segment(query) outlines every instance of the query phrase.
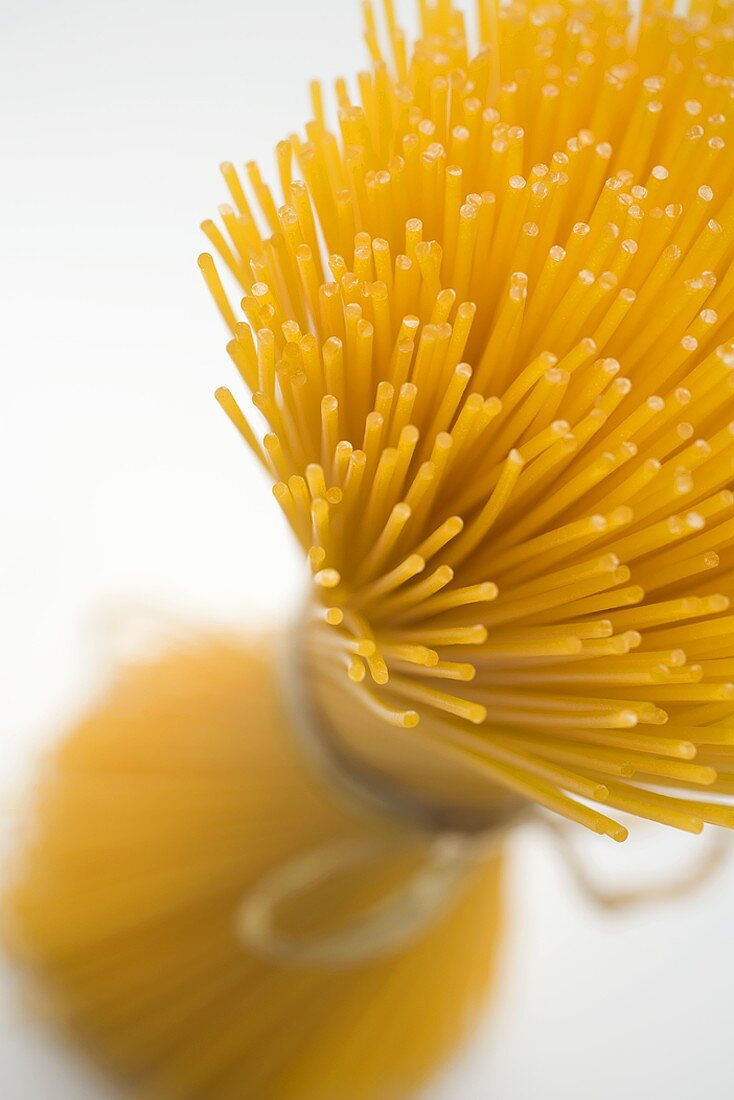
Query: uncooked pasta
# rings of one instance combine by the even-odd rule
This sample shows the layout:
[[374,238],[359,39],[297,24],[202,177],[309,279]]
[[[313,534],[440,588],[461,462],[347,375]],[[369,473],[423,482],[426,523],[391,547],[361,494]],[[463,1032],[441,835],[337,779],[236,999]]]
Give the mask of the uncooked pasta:
[[372,69],[359,75],[357,96],[337,82],[336,125],[330,125],[322,88],[313,84],[313,122],[276,148],[282,203],[252,163],[245,166],[251,201],[233,163],[221,165],[232,203],[219,208],[226,236],[212,221],[202,227],[243,292],[240,319],[208,253],[199,264],[233,336],[227,350],[252,395],[252,415],[224,388],[217,398],[275,481],[274,494],[312,567],[314,602],[304,627],[305,660],[321,709],[338,732],[348,712],[352,751],[382,756],[414,726],[411,749],[436,741],[492,781],[617,841],[627,837],[616,810],[697,833],[706,821],[731,826],[734,814],[709,794],[734,792],[734,617],[729,613],[734,529],[732,395],[734,283],[734,162],[731,157],[732,27],[726,5],[695,5],[685,20],[661,5],[644,6],[636,27],[622,3],[479,5],[480,49],[469,53],[463,13],[443,0],[421,6],[422,36],[410,53],[388,2],[383,48],[373,8],[364,9]]
[[221,165],[230,200],[202,227],[212,247],[199,266],[230,333],[227,349],[240,379],[216,396],[266,475],[305,561],[304,602],[281,637],[178,630],[157,657],[127,666],[75,726],[44,773],[6,907],[5,932],[56,1020],[140,1096],[174,1100],[404,1100],[455,1047],[491,988],[504,902],[501,880],[503,837],[520,817],[544,810],[619,842],[636,816],[696,834],[707,824],[734,826],[734,419],[734,133],[734,24],[729,3],[694,0],[682,15],[666,0],[631,11],[625,0],[479,1],[471,28],[453,0],[421,0],[418,40],[402,31],[392,1],[364,7],[369,67],[331,93],[312,83],[313,119],[276,146],[275,183],[253,163]]

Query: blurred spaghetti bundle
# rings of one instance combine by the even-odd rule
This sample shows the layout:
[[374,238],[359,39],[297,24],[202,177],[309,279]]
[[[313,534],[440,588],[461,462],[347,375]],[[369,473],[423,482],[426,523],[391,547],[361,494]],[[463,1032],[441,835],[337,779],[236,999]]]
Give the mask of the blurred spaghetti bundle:
[[[243,898],[274,868],[332,841],[396,828],[341,804],[287,733],[310,712],[348,772],[377,778],[413,804],[441,809],[442,826],[495,829],[533,803],[620,842],[628,835],[619,815],[635,815],[692,832],[733,823],[734,759],[733,471],[734,163],[731,153],[734,27],[727,3],[696,3],[681,17],[663,2],[634,15],[623,2],[478,4],[476,44],[450,0],[421,4],[421,36],[409,45],[389,0],[379,13],[364,7],[371,67],[351,86],[338,80],[335,111],[317,82],[307,131],[277,145],[278,198],[254,164],[221,166],[232,201],[203,226],[220,260],[201,256],[202,274],[232,334],[227,349],[253,400],[250,412],[225,388],[216,396],[265,470],[311,570],[311,595],[285,646],[212,638],[128,671],[61,750],[40,792],[38,819],[11,903],[13,937],[76,1027],[155,1096],[319,1100],[403,1097],[454,1044],[489,982],[500,907],[497,850],[488,849],[413,942],[339,972],[260,957],[249,950],[235,919]],[[421,863],[421,840],[413,835],[369,869],[293,897],[284,918],[305,939],[354,920]]]

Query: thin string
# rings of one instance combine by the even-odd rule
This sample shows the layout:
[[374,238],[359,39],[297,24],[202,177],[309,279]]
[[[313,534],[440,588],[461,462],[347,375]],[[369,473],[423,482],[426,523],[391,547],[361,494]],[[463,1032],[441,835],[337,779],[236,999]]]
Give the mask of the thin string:
[[[620,910],[686,895],[710,879],[720,867],[728,847],[720,835],[697,866],[651,887],[612,891],[595,881],[564,823],[530,805],[525,810],[481,820],[475,812],[460,819],[456,808],[423,800],[391,783],[386,775],[355,760],[344,751],[313,702],[295,643],[296,630],[287,637],[278,665],[281,693],[300,750],[321,782],[353,813],[360,808],[370,816],[398,827],[387,835],[334,842],[299,854],[265,874],[247,893],[236,915],[236,930],[248,949],[281,965],[338,969],[358,966],[403,948],[438,920],[465,880],[469,870],[496,854],[511,829],[523,819],[535,824],[551,835],[579,891],[601,909]],[[293,937],[278,929],[278,913],[301,894],[342,873],[393,857],[400,852],[421,852],[421,864],[404,883],[344,928],[319,936]]]
[[536,819],[552,837],[577,889],[599,908],[614,911],[627,910],[664,901],[672,901],[690,894],[708,882],[720,869],[731,850],[730,837],[722,832],[716,832],[706,851],[693,865],[662,880],[651,884],[630,889],[611,889],[598,882],[590,872],[589,868],[564,821],[552,819],[549,815],[538,815]]
[[341,929],[320,936],[292,937],[277,929],[277,914],[304,891],[313,889],[339,873],[386,860],[408,845],[404,837],[355,839],[312,849],[279,866],[262,878],[248,894],[237,915],[237,930],[249,948],[279,964],[326,969],[355,967],[392,953],[412,942],[438,920],[461,886],[469,869],[490,856],[497,847],[460,834],[444,834],[426,842],[422,864],[402,885],[366,911],[362,917]]
[[[236,915],[237,932],[249,949],[282,965],[337,969],[357,966],[400,949],[430,927],[440,917],[465,880],[469,870],[496,853],[514,817],[462,815],[455,808],[425,801],[393,785],[387,776],[352,759],[343,750],[314,705],[295,643],[296,630],[289,635],[278,664],[282,697],[300,750],[321,782],[342,799],[352,813],[360,808],[371,816],[397,827],[386,835],[335,842],[301,853],[265,874],[249,891]],[[393,857],[403,851],[411,856],[420,853],[420,864],[407,880],[349,925],[321,936],[292,937],[277,928],[278,913],[302,893],[315,888],[338,874]]]

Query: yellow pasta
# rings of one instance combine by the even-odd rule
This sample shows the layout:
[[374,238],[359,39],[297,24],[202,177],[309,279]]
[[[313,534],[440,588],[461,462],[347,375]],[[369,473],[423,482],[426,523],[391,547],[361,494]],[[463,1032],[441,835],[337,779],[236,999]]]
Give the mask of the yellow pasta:
[[[318,965],[309,954],[325,940],[332,953],[355,922],[369,941],[393,888],[414,882],[436,840],[499,835],[517,814],[536,804],[606,838],[626,840],[625,814],[698,834],[706,823],[734,827],[734,401],[734,22],[725,0],[693,0],[682,15],[666,0],[632,11],[625,0],[477,0],[475,32],[452,0],[420,0],[420,37],[411,44],[390,0],[377,9],[364,5],[369,67],[330,96],[312,82],[313,120],[276,147],[277,188],[254,166],[221,165],[230,201],[202,226],[215,254],[200,257],[202,275],[229,331],[240,396],[223,387],[216,398],[266,473],[307,565],[309,597],[286,641],[205,638],[130,669],[77,727],[41,783],[33,828],[6,907],[7,934],[61,1018],[143,1096],[190,1100],[404,1100],[455,1044],[491,982],[501,903],[498,846],[479,851],[428,922],[403,942],[340,966]],[[247,933],[261,890],[305,875],[310,889],[285,891],[281,956],[270,957]],[[377,845],[375,861],[322,875],[334,844]],[[339,781],[311,763],[303,741],[314,729],[338,760]],[[380,792],[430,828],[417,831],[362,804]]]
[[[379,695],[394,724],[418,722],[426,745],[441,741],[461,757],[469,722],[489,785],[509,783],[500,746],[513,746],[514,789],[547,805],[552,743],[563,748],[570,771],[553,777],[554,809],[618,840],[627,836],[621,822],[610,833],[605,813],[582,812],[573,794],[616,805],[600,779],[614,744],[635,813],[659,819],[660,794],[647,792],[693,726],[715,727],[725,739],[734,723],[734,619],[727,614],[731,596],[734,344],[734,162],[732,158],[732,26],[726,5],[697,3],[681,18],[665,4],[648,4],[634,20],[624,3],[478,5],[481,42],[471,49],[462,11],[441,0],[421,4],[422,35],[410,54],[389,1],[382,22],[367,4],[367,40],[373,60],[354,97],[341,82],[333,126],[319,85],[314,85],[314,121],[277,150],[286,181],[281,198],[244,207],[235,166],[222,166],[238,219],[261,227],[232,261],[210,233],[220,258],[239,281],[245,324],[235,321],[237,291],[227,296],[209,255],[200,259],[205,278],[233,334],[229,353],[257,358],[262,341],[281,362],[267,408],[256,381],[253,401],[279,445],[265,454],[279,501],[306,551],[320,550],[332,584],[317,583],[303,626],[303,660],[320,710],[339,735],[349,712],[349,750],[393,767],[373,701]],[[712,749],[698,740],[695,766],[668,773],[711,794],[729,789],[728,773],[709,759],[718,735],[710,733]],[[285,483],[318,469],[309,519],[296,519]],[[251,447],[259,418],[246,416],[227,389],[219,398]],[[357,678],[344,655],[367,632],[377,649]],[[410,645],[427,646],[439,655],[434,665],[400,659]],[[318,604],[340,610],[340,623],[327,622]]]
[[251,950],[239,927],[239,914],[263,875],[305,851],[328,852],[333,844],[374,844],[378,856],[294,896],[278,917],[297,943],[349,925],[415,873],[425,857],[419,838],[403,837],[356,805],[352,811],[316,780],[292,742],[291,716],[279,698],[276,640],[212,635],[175,643],[164,657],[126,669],[63,744],[38,792],[39,814],[5,909],[5,935],[15,955],[35,972],[41,1010],[125,1082],[125,1095],[182,1100],[201,1096],[213,1100],[401,1100],[452,1049],[483,1002],[493,971],[500,923],[501,859],[496,850],[467,870],[459,891],[449,893],[434,919],[402,948],[347,966],[280,963]]

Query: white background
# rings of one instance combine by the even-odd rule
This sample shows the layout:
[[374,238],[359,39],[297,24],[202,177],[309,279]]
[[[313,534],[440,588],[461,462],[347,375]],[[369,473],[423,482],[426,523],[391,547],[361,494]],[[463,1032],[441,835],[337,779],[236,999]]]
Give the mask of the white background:
[[[6,833],[12,845],[12,801],[39,751],[82,703],[101,665],[98,619],[112,597],[162,604],[200,621],[226,620],[242,626],[286,613],[299,588],[299,565],[269,491],[211,397],[216,384],[233,381],[220,324],[207,300],[194,259],[202,244],[196,224],[226,198],[217,163],[257,158],[271,171],[271,146],[307,117],[306,80],[354,72],[363,61],[357,0],[251,1],[128,0],[123,5],[85,0],[3,0],[0,39],[2,283],[1,287],[0,488],[4,534],[0,543],[0,769]],[[686,900],[619,916],[601,915],[578,897],[550,842],[535,834],[517,839],[512,868],[510,925],[499,994],[475,1041],[427,1095],[427,1100],[686,1099],[728,1100],[731,1095],[733,860],[716,881]],[[0,987],[0,1092],[5,1100],[102,1100],[110,1094],[21,1017],[10,976]],[[693,845],[645,828],[624,851],[591,839],[587,852],[610,877],[695,857]]]

